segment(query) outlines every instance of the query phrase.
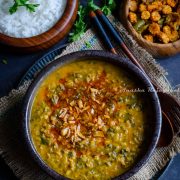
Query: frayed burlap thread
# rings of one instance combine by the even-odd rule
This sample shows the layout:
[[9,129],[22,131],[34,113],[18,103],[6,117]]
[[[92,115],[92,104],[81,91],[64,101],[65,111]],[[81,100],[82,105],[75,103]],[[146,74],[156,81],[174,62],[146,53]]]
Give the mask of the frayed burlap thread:
[[[1,98],[0,101],[0,154],[8,165],[19,179],[28,180],[46,180],[53,179],[38,167],[39,166],[33,161],[28,152],[25,145],[23,140],[21,130],[22,132],[21,124],[22,122],[21,115],[23,100],[25,94],[31,82],[27,82],[17,90],[12,90],[9,96]],[[111,16],[109,21],[113,22],[119,32],[120,32],[129,48],[130,48],[136,57],[137,57],[144,68],[148,73],[152,80],[156,80],[164,90],[172,89],[170,85],[165,76],[166,74],[165,70],[160,66],[156,62],[150,54],[136,44],[136,43],[119,22]],[[146,180],[151,178],[156,175],[158,171],[162,169],[173,156],[180,152],[180,138],[175,136],[173,143],[169,147],[163,148],[157,148],[154,153],[146,164],[142,168],[137,174],[130,178],[132,180]],[[101,50],[105,49],[102,44],[96,36],[94,32],[90,28],[80,40],[71,44],[64,50],[60,56],[56,57],[57,58],[66,54],[77,51],[90,49],[95,50]],[[176,91],[173,95],[177,97],[180,101],[180,91]],[[126,55],[118,48],[119,56],[126,57]],[[118,45],[114,44],[115,48]]]

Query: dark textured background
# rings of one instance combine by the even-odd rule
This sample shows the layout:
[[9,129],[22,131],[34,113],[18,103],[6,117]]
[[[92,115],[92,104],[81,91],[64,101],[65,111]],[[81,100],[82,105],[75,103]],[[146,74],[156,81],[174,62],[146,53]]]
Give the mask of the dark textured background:
[[[8,94],[11,89],[17,87],[17,85],[21,78],[31,65],[35,62],[46,53],[66,43],[67,43],[67,38],[63,38],[65,39],[63,40],[53,47],[43,52],[35,53],[34,53],[27,55],[15,54],[11,52],[3,52],[1,48],[0,51],[0,97],[1,97]],[[158,61],[167,71],[168,72],[168,76],[167,77],[172,85],[174,87],[179,84],[180,84],[180,54],[177,55],[172,57],[160,59]],[[179,180],[180,178],[180,155],[177,155],[170,164],[163,176],[161,176],[160,180]],[[0,180],[11,180],[16,179],[11,171],[1,158],[0,159]],[[3,59],[7,59],[8,63],[7,65],[3,64],[2,61]],[[81,2],[84,6],[86,4],[86,0],[81,0]],[[100,1],[95,1],[98,2]]]

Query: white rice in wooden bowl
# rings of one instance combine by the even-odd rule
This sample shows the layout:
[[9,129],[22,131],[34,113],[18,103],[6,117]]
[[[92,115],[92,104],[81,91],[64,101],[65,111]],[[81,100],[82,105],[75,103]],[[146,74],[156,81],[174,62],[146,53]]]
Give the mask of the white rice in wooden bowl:
[[22,7],[18,8],[17,12],[11,15],[9,12],[9,8],[14,4],[14,0],[0,0],[0,33],[2,33],[9,36],[19,38],[26,38],[31,37],[42,34],[54,26],[61,17],[63,14],[66,6],[67,0],[32,0],[28,1],[31,3],[38,4],[40,5],[35,9],[35,12],[31,12],[27,11],[25,7]]

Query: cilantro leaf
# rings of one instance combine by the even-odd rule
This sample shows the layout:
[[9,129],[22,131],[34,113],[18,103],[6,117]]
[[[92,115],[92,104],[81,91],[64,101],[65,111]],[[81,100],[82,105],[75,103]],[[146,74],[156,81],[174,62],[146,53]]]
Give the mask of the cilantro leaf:
[[77,40],[83,35],[87,28],[87,26],[85,22],[86,10],[86,8],[80,5],[79,7],[77,20],[76,21],[74,25],[74,29],[73,30],[71,34],[70,32],[70,36],[69,40],[73,42]]
[[18,8],[18,4],[17,3],[13,3],[15,4],[11,7],[9,9],[10,14],[12,14],[16,12]]
[[116,5],[115,1],[113,0],[104,0],[104,5],[101,10],[103,11],[105,15],[107,15],[111,14],[111,12],[115,9]]
[[4,60],[3,58],[2,63],[6,65],[8,64],[8,61],[5,59]]
[[39,6],[39,4],[27,4],[25,5],[27,10],[30,12],[35,12],[35,8]]
[[24,7],[30,12],[35,12],[35,9],[40,5],[38,4],[33,4],[29,3],[28,4],[29,0],[14,0],[14,4],[9,8],[9,12],[10,14],[14,14],[18,9],[20,7]]
[[104,13],[106,15],[110,15],[115,8],[116,7],[115,0],[103,0],[103,6],[101,7],[97,6],[94,2],[94,0],[89,0],[87,1],[87,5],[88,6],[84,7],[81,5],[79,6],[77,19],[74,25],[73,31],[69,34],[69,41],[73,42],[79,40],[83,35],[86,31],[88,26],[86,19],[88,15],[91,10],[96,11],[94,10],[101,9]]
[[88,0],[87,9],[87,13],[91,10],[95,11],[96,10],[101,8],[95,4],[94,1],[95,0]]

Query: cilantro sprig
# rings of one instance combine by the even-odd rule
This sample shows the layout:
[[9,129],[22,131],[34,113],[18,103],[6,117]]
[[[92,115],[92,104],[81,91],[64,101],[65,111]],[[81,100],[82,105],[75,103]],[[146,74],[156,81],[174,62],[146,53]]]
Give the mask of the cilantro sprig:
[[35,4],[29,3],[29,0],[14,0],[14,4],[9,8],[9,12],[10,14],[14,14],[18,9],[20,7],[24,7],[30,12],[35,12],[35,10],[39,5],[40,4]]
[[114,0],[104,0],[104,5],[101,10],[105,13],[104,14],[108,15],[111,14],[112,10],[114,10],[116,6],[116,4]]
[[69,36],[69,40],[73,42],[77,40],[83,35],[87,28],[87,24],[85,22],[85,17],[87,14],[87,9],[81,5],[80,4],[78,11],[78,16],[76,21],[74,25],[73,31],[69,34],[70,38]]
[[2,59],[2,61],[1,62],[6,65],[8,64],[8,63],[7,59]]
[[86,31],[88,26],[87,23],[86,19],[88,14],[91,10],[95,10],[100,9],[104,12],[105,15],[107,15],[111,14],[114,9],[115,9],[116,5],[115,1],[113,0],[103,0],[103,4],[102,7],[100,7],[94,3],[94,0],[89,0],[87,2],[87,6],[85,7],[81,6],[81,5],[79,6],[77,19],[74,25],[73,31],[71,32],[69,37],[69,41],[73,42],[79,39]]

